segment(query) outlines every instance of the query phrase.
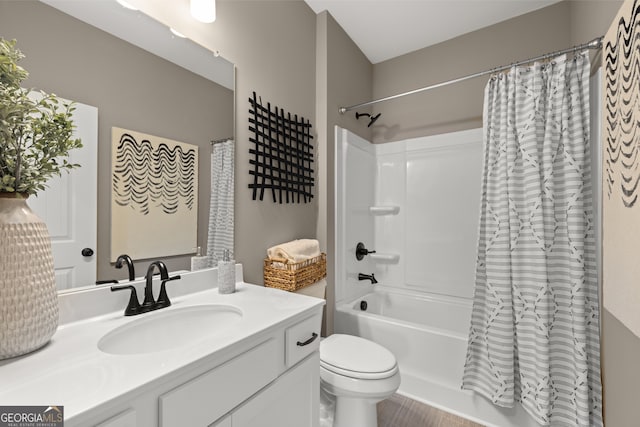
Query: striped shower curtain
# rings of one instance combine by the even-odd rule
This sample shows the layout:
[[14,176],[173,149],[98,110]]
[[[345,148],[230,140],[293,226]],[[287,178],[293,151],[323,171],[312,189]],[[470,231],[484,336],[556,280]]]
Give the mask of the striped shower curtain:
[[589,57],[584,51],[570,60],[563,56],[527,67],[514,67],[507,73],[492,77],[485,90],[484,120],[484,165],[475,293],[462,388],[480,393],[499,406],[512,407],[518,401],[541,426],[602,426],[599,342],[599,318],[595,237],[590,179],[589,90]]
[[210,267],[216,267],[218,262],[222,258],[223,250],[228,249],[233,255],[234,247],[234,141],[230,139],[224,142],[215,143],[212,147],[211,160],[211,184],[210,207],[207,248],[208,263]]

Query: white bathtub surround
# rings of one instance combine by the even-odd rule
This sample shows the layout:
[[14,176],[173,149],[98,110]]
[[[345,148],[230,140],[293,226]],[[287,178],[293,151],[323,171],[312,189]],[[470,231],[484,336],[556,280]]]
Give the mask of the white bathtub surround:
[[[471,299],[477,240],[478,214],[480,207],[480,180],[482,169],[482,132],[478,129],[384,144],[371,144],[351,132],[336,128],[336,196],[336,284],[336,298],[338,302],[350,301],[371,291],[371,285],[357,281],[358,273],[375,274],[380,286],[467,297]],[[363,242],[366,248],[377,251],[358,262],[354,256],[357,242]]]
[[[372,274],[376,272],[374,263],[368,255],[361,261],[357,261],[355,255],[358,242],[362,242],[366,247],[372,250],[376,249],[374,239],[374,218],[369,207],[376,206],[375,197],[376,157],[372,144],[350,132],[336,127],[336,197],[335,267],[335,281],[337,285],[335,291],[336,302],[354,299],[371,291],[372,286],[369,281],[357,281],[358,273]],[[380,280],[378,273],[375,278]]]
[[230,139],[224,142],[213,142],[211,156],[211,188],[209,221],[207,247],[207,256],[209,260],[209,267],[215,267],[222,258],[224,250],[228,249],[233,257],[234,249],[234,170],[235,144],[234,140]]
[[599,361],[599,318],[595,228],[592,203],[589,122],[589,53],[581,53],[570,59],[559,57],[550,62],[515,68],[490,80],[485,91],[484,130],[485,153],[481,217],[474,303],[464,375],[463,388],[480,393],[498,405],[512,408],[518,401],[539,424],[547,426],[563,425],[602,426],[602,407]]
[[[487,426],[512,427],[534,427],[538,425],[521,407],[505,408],[496,406],[484,397],[460,388],[464,364],[472,303],[478,230],[482,168],[482,129],[477,129],[383,144],[370,144],[346,130],[338,129],[336,153],[336,293],[335,332],[357,335],[371,340],[389,349],[397,358],[402,378],[398,393]],[[398,259],[376,259],[370,255],[357,262],[355,255],[356,244],[360,241],[381,255],[396,254]],[[375,285],[357,281],[357,272],[374,273],[379,283]],[[369,311],[361,311],[358,304],[367,295]],[[371,211],[370,207],[398,207],[393,209]]]

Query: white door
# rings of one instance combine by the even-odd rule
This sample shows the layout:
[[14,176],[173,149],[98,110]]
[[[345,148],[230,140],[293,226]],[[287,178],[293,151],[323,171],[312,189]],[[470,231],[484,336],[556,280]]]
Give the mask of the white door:
[[76,127],[74,136],[82,140],[83,148],[70,151],[70,162],[82,165],[68,173],[63,171],[60,177],[54,177],[47,182],[47,189],[36,196],[29,197],[28,203],[32,210],[46,222],[51,238],[57,286],[59,290],[68,289],[73,287],[94,284],[96,279],[97,207],[97,135],[98,111],[96,107],[75,103],[76,109],[73,113],[73,120]]

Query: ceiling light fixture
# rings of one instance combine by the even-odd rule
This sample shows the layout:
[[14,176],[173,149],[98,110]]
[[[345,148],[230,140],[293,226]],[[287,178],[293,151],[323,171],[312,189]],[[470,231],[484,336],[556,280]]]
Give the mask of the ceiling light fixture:
[[204,23],[211,23],[215,21],[216,17],[216,7],[215,0],[190,0],[190,7],[191,15],[197,20]]

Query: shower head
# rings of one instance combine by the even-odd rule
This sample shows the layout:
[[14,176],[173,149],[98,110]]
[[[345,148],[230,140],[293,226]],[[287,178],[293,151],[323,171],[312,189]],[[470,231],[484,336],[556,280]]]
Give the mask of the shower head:
[[378,115],[372,116],[371,114],[367,113],[360,113],[356,112],[356,119],[358,119],[363,116],[366,116],[370,118],[370,121],[367,127],[371,127],[371,126],[381,115],[381,113],[376,114]]

